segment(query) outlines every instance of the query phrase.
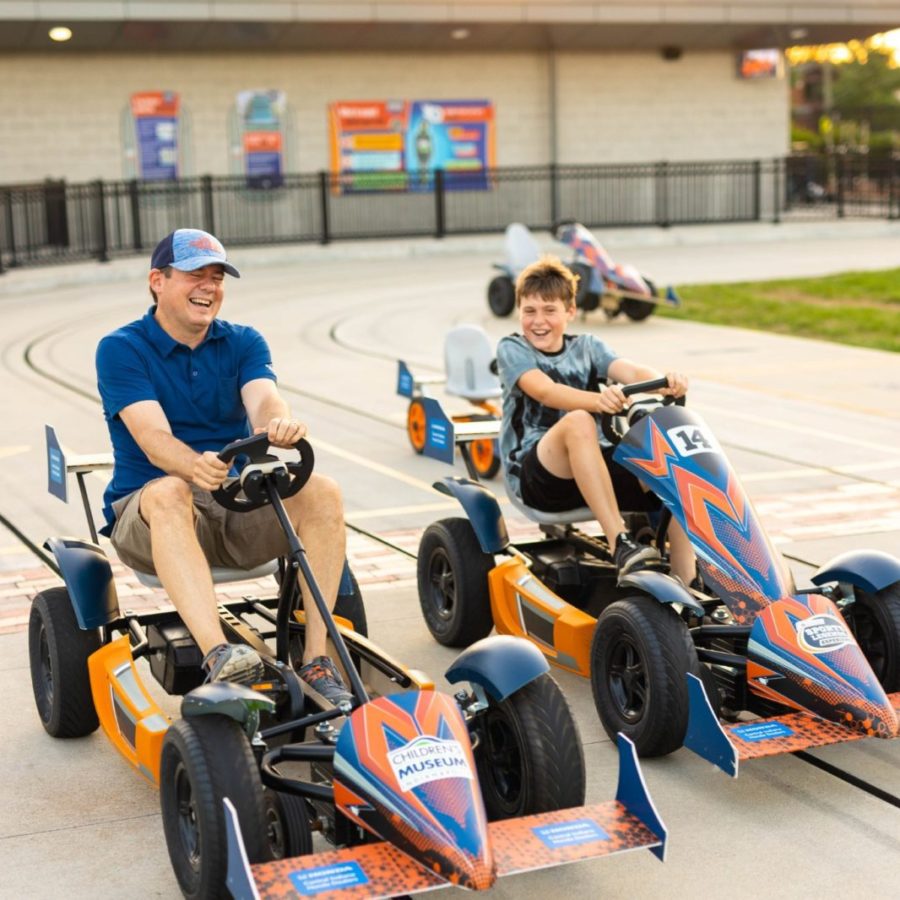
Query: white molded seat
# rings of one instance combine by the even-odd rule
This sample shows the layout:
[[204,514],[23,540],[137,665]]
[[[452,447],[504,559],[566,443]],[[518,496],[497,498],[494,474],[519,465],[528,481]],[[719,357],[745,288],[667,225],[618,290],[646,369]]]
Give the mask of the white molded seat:
[[459,396],[471,400],[481,400],[499,397],[502,393],[498,378],[490,369],[494,356],[494,349],[488,336],[482,328],[475,325],[464,324],[455,327],[448,332],[444,346],[446,381],[445,389],[448,394]]
[[[213,583],[218,584],[259,579],[276,573],[278,568],[278,561],[275,559],[249,570],[220,567],[212,567],[211,571]],[[138,581],[145,586],[153,588],[161,588],[162,585],[158,578],[154,575],[134,570]]]
[[512,223],[505,229],[505,243],[506,259],[508,267],[516,276],[530,264],[540,259],[541,255],[540,247],[528,228],[522,223]]
[[588,521],[592,521],[596,518],[587,506],[560,512],[549,512],[534,509],[525,505],[512,491],[508,489],[507,493],[512,504],[524,515],[530,520],[543,525],[557,525],[574,524]]

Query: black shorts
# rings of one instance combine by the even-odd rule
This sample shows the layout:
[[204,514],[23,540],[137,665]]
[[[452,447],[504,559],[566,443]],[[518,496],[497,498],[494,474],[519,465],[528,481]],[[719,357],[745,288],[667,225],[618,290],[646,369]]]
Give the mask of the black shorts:
[[[536,443],[522,459],[520,474],[520,487],[523,502],[529,507],[546,512],[561,512],[583,507],[587,505],[574,479],[559,478],[548,471],[539,461]],[[651,512],[659,508],[659,499],[643,490],[637,477],[622,466],[612,458],[614,447],[600,447],[610,475],[619,509],[623,512]]]

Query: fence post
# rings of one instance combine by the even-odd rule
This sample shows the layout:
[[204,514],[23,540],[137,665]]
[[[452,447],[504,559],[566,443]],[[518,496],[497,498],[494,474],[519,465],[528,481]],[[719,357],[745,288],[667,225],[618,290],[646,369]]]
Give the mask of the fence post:
[[93,183],[96,193],[95,209],[98,241],[98,245],[95,252],[99,262],[109,262],[108,246],[107,223],[106,217],[104,184],[102,179],[98,179]]
[[205,175],[201,177],[201,188],[203,209],[204,229],[211,234],[215,234],[215,226],[213,196],[212,183],[212,175]]
[[330,244],[329,198],[329,173],[321,169],[318,174],[321,223],[321,233],[320,244],[325,245]]
[[17,258],[15,234],[15,223],[13,211],[12,191],[8,188],[4,193],[4,209],[7,226],[7,230],[9,245],[9,249],[11,261],[9,265],[13,266],[17,265]]
[[892,220],[896,217],[894,213],[895,195],[895,158],[893,152],[889,155],[888,164],[888,219]]
[[773,183],[773,223],[778,225],[781,221],[781,201],[779,188],[780,178],[780,171],[782,159],[777,157],[773,159],[772,177]]
[[133,250],[138,251],[143,250],[140,211],[140,198],[137,179],[131,179],[128,183],[128,192],[130,203],[130,212],[133,240]]
[[443,238],[445,235],[445,220],[444,171],[439,168],[434,170],[435,221],[435,238]]
[[662,161],[656,164],[655,178],[656,220],[656,224],[661,227],[666,228],[670,227],[668,204],[668,161]]
[[757,159],[753,163],[754,199],[754,213],[753,217],[754,221],[761,221],[761,173],[762,161]]
[[837,215],[839,219],[845,217],[844,198],[844,159],[841,154],[837,154],[835,158],[836,165],[837,197]]
[[550,221],[551,228],[553,228],[559,220],[558,172],[558,167],[556,161],[549,164],[550,192],[550,202],[551,206],[550,211],[551,212]]

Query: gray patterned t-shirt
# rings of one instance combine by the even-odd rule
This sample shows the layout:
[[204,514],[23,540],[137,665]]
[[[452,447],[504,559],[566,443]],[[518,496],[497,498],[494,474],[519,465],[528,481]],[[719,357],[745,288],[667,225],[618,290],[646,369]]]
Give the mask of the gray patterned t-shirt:
[[[619,358],[604,342],[589,334],[565,335],[563,349],[552,355],[535,349],[522,335],[514,334],[501,339],[497,348],[498,371],[503,393],[503,401],[500,449],[507,488],[521,498],[520,471],[522,458],[566,412],[544,406],[524,393],[518,386],[518,379],[527,371],[538,368],[556,382],[583,390],[596,390],[606,377],[610,364]],[[600,430],[598,416],[598,440],[603,444],[607,443]]]

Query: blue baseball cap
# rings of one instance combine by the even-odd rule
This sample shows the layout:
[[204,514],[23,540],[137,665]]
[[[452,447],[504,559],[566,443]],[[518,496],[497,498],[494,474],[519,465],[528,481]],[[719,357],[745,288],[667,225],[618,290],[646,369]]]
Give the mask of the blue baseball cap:
[[225,272],[237,278],[241,275],[234,266],[227,262],[225,249],[219,240],[207,232],[197,229],[177,229],[161,240],[154,250],[151,259],[151,269],[163,269],[170,266],[181,271],[189,272],[210,265],[222,265]]

